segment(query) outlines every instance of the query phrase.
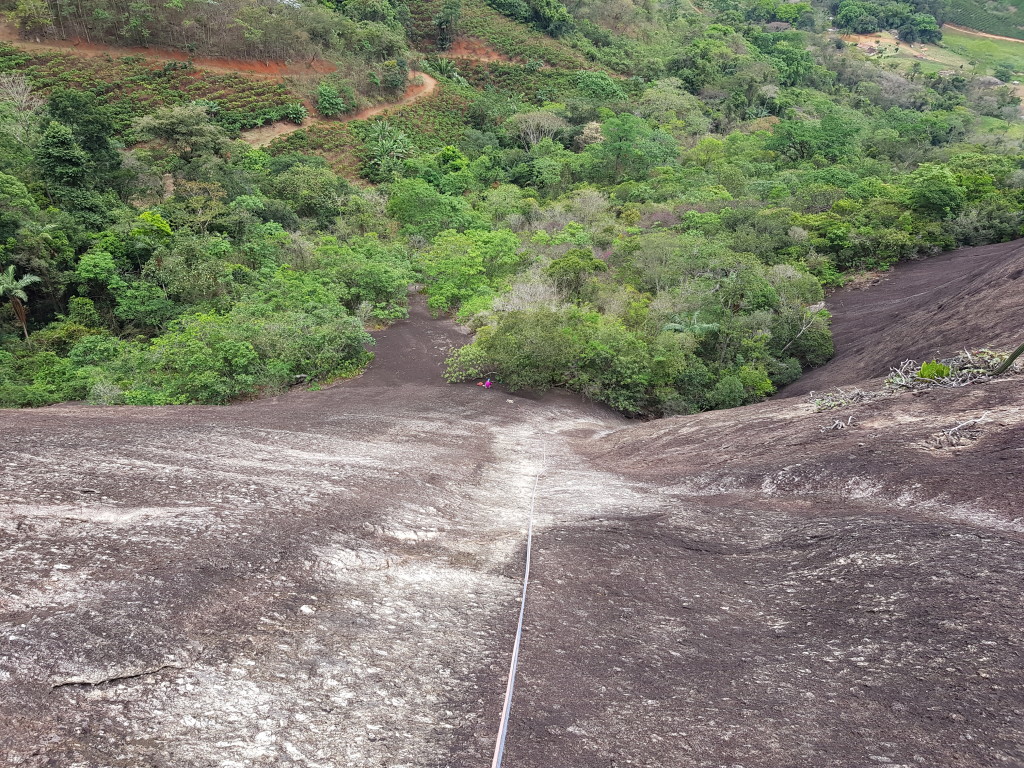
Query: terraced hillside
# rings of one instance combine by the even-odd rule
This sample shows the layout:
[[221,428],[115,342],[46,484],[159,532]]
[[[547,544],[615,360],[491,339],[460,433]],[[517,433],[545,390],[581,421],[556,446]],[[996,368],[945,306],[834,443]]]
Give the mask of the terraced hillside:
[[1014,5],[1006,1],[982,2],[978,0],[953,0],[946,7],[944,17],[945,21],[985,33],[1024,40],[1024,14]]

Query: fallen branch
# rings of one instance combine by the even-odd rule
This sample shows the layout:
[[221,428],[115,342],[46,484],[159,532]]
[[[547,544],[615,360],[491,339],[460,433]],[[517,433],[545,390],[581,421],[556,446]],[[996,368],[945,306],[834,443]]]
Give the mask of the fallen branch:
[[975,440],[981,435],[981,429],[970,429],[986,421],[989,413],[985,412],[980,417],[968,420],[951,428],[943,430],[935,435],[936,447],[941,448],[962,446],[965,440]]
[[854,420],[854,416],[850,415],[844,423],[842,420],[836,420],[830,425],[821,427],[820,432],[836,431],[846,429],[857,425]]
[[886,391],[867,391],[854,387],[850,389],[837,388],[823,393],[810,392],[811,398],[816,412],[820,412],[842,408],[851,405],[869,402],[892,394]]
[[919,391],[936,388],[955,388],[984,383],[1003,373],[1010,372],[1016,357],[1024,351],[1024,344],[1008,356],[989,350],[965,351],[953,358],[937,361],[948,368],[948,372],[943,375],[921,376],[922,365],[913,360],[905,360],[899,366],[892,369],[885,385],[892,390],[906,390]]

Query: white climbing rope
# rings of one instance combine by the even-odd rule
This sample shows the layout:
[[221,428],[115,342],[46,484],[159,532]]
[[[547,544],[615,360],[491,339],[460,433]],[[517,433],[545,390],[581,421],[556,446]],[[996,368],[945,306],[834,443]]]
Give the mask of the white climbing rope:
[[536,475],[531,498],[526,546],[524,574],[519,616],[511,660],[502,715],[491,768],[501,768],[510,715],[524,620],[527,591],[530,574],[533,529],[536,495],[540,476],[544,472],[546,464],[546,448],[541,465]]

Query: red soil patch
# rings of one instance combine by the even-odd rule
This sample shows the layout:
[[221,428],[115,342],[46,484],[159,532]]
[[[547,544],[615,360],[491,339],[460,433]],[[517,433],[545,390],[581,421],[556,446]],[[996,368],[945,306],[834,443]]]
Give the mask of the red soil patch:
[[501,61],[506,62],[513,62],[512,58],[498,51],[481,39],[469,37],[459,37],[453,43],[450,49],[445,55],[450,58],[460,58],[483,62]]
[[141,56],[150,61],[189,61],[198,66],[215,72],[235,72],[264,77],[279,79],[284,77],[314,74],[326,74],[337,70],[331,62],[317,58],[302,62],[270,60],[257,60],[195,56],[181,50],[151,47],[123,47],[85,41],[77,38],[71,38],[66,40],[48,39],[44,41],[24,39],[16,29],[6,24],[0,24],[0,41],[9,43],[28,51],[45,51],[64,52],[85,57],[108,55],[115,57]]

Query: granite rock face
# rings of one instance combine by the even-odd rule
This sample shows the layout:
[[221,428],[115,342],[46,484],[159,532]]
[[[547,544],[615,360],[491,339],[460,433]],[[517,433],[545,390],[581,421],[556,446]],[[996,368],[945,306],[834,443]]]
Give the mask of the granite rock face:
[[[1020,375],[964,389],[887,397],[840,410],[850,428],[825,430],[835,417],[798,398],[638,425],[564,394],[537,399],[440,382],[439,363],[463,335],[416,304],[412,319],[381,334],[376,364],[362,378],[326,389],[222,408],[95,408],[74,405],[0,414],[0,765],[40,767],[479,766],[490,761],[518,608],[525,526],[534,500],[538,529],[506,766],[1012,766],[1024,764],[1024,389]],[[934,437],[944,429],[986,415],[971,439],[944,447]]]

